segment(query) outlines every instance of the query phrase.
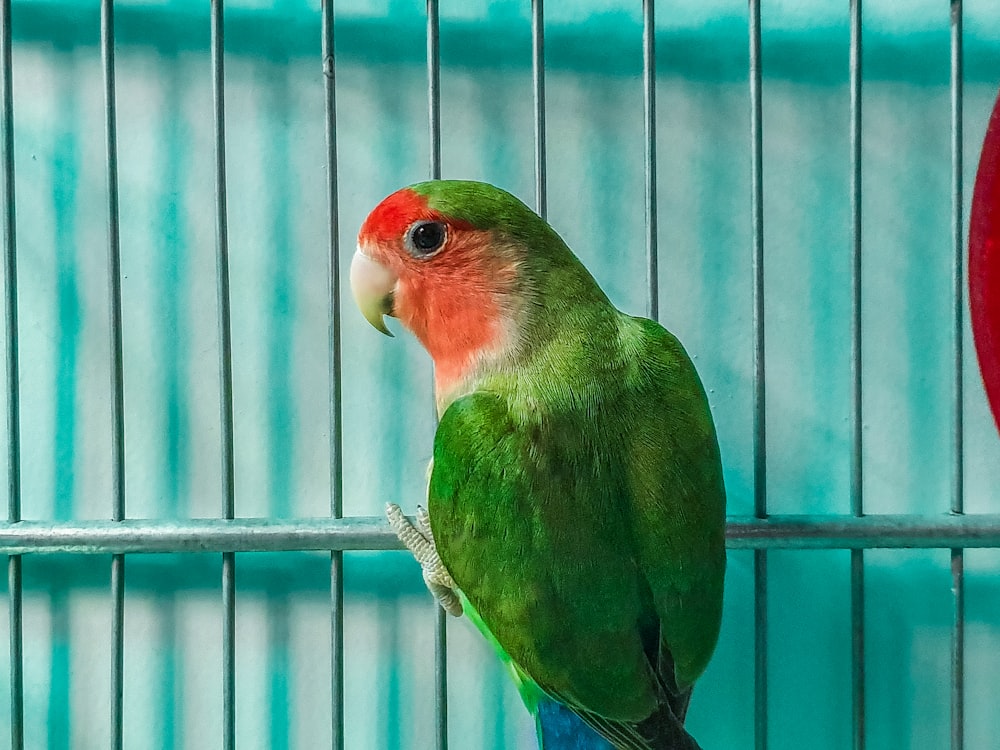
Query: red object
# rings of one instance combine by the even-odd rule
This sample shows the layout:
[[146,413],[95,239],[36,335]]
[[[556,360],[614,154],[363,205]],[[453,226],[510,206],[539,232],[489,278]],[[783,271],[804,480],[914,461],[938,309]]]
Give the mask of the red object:
[[974,190],[970,220],[969,253],[969,290],[973,332],[986,391],[995,420],[1000,429],[1000,95],[998,97],[986,132]]

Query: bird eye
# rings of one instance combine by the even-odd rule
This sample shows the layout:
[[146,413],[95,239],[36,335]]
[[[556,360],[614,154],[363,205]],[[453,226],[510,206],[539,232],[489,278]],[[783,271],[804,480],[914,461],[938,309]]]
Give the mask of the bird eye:
[[412,255],[417,258],[429,256],[439,250],[444,244],[446,237],[446,228],[443,223],[435,221],[422,221],[413,225],[408,231],[406,237],[407,248]]

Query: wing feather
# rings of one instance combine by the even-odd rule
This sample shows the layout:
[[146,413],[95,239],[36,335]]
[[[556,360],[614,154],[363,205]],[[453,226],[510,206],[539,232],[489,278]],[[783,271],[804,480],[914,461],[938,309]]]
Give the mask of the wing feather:
[[[698,747],[682,727],[691,684],[706,666],[718,636],[725,565],[724,537],[725,499],[718,446],[707,398],[691,362],[677,340],[654,322],[632,319],[620,359],[607,365],[618,370],[604,400],[580,397],[587,384],[574,383],[559,409],[543,403],[529,409],[498,392],[479,390],[454,401],[442,417],[436,436],[428,499],[431,522],[442,561],[513,663],[555,699],[564,703],[621,750]],[[642,630],[653,623],[660,648],[652,649]]]

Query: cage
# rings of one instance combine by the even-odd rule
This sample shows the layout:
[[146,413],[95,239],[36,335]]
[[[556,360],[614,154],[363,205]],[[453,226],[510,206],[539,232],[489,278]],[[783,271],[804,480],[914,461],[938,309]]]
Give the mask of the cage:
[[1000,74],[1000,7],[988,2],[812,1],[629,3],[611,0],[459,2],[248,0],[101,0],[0,0],[4,270],[8,521],[0,526],[0,549],[8,558],[4,713],[13,748],[534,748],[530,720],[488,649],[463,621],[445,623],[380,516],[386,499],[411,509],[421,498],[433,431],[430,363],[413,340],[377,341],[339,291],[361,219],[390,190],[430,176],[483,179],[505,187],[543,211],[623,310],[657,314],[695,356],[720,430],[731,516],[726,609],[718,652],[696,690],[688,726],[705,748],[995,748],[1000,725],[993,698],[1000,656],[1000,450],[967,341],[962,260],[971,179]]

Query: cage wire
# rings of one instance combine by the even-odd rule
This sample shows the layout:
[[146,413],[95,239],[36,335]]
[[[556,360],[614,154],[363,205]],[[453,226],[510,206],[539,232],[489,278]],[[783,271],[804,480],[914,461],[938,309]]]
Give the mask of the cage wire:
[[[221,497],[221,502],[213,519],[207,511],[209,504],[194,502],[186,509],[155,513],[158,503],[140,499],[134,502],[145,510],[142,516],[133,514],[131,493],[148,475],[138,473],[129,481],[126,493],[126,424],[130,397],[138,392],[131,378],[141,382],[145,373],[128,368],[130,344],[140,339],[125,340],[131,321],[123,303],[123,280],[128,278],[128,267],[141,276],[145,271],[128,254],[142,249],[126,244],[124,256],[121,205],[130,195],[119,192],[123,168],[133,186],[137,175],[122,156],[119,103],[127,100],[132,120],[142,115],[132,101],[138,84],[129,80],[127,98],[116,82],[116,10],[112,0],[100,0],[100,82],[103,90],[103,109],[90,111],[91,104],[75,100],[56,75],[25,74],[29,79],[24,86],[63,86],[54,96],[76,102],[76,116],[91,126],[100,123],[104,135],[104,156],[95,157],[93,153],[53,152],[54,176],[46,176],[57,184],[60,158],[89,159],[93,164],[101,163],[105,184],[104,192],[72,199],[86,201],[84,210],[99,211],[105,216],[106,267],[103,281],[108,293],[105,362],[91,369],[110,373],[110,395],[103,405],[110,408],[111,427],[106,448],[110,451],[110,476],[96,483],[110,490],[88,513],[67,505],[66,493],[73,496],[76,471],[86,469],[64,468],[49,489],[54,499],[50,512],[34,509],[40,518],[23,518],[22,471],[37,459],[36,453],[24,453],[22,436],[27,412],[21,392],[31,388],[26,372],[39,372],[24,353],[37,354],[38,348],[28,340],[37,326],[56,337],[80,313],[41,317],[28,298],[33,315],[19,320],[19,304],[25,304],[25,297],[18,294],[18,282],[24,275],[25,247],[29,263],[40,241],[61,244],[58,212],[53,234],[37,239],[40,217],[52,215],[41,210],[29,180],[35,175],[28,152],[43,151],[29,127],[34,118],[65,116],[57,111],[37,111],[46,109],[27,96],[14,97],[16,48],[12,36],[12,0],[0,0],[0,101],[2,101],[1,157],[3,172],[4,301],[5,298],[6,406],[8,521],[0,525],[0,549],[8,556],[9,674],[9,723],[12,749],[45,745],[49,747],[87,747],[108,745],[121,749],[126,743],[129,707],[126,680],[131,642],[125,637],[129,618],[135,613],[149,627],[163,628],[168,641],[184,628],[185,605],[153,606],[125,594],[134,579],[140,591],[152,581],[179,591],[185,588],[212,592],[221,577],[221,612],[209,607],[198,622],[221,621],[221,633],[198,633],[200,640],[218,639],[211,663],[221,665],[221,691],[193,702],[182,695],[188,689],[182,670],[196,674],[199,668],[211,671],[213,666],[182,664],[173,655],[151,665],[161,671],[168,683],[160,704],[172,707],[169,718],[151,716],[158,710],[138,705],[138,712],[156,727],[164,746],[221,746],[230,750],[238,744],[239,651],[254,644],[253,635],[245,635],[237,619],[237,570],[247,585],[277,603],[267,608],[266,622],[287,640],[289,629],[296,627],[296,612],[289,597],[295,597],[296,576],[285,569],[279,553],[312,552],[330,553],[320,576],[329,579],[329,595],[324,617],[329,621],[321,629],[329,633],[329,659],[321,669],[328,674],[329,701],[325,707],[310,703],[317,710],[307,721],[327,724],[327,742],[333,747],[401,747],[412,741],[413,746],[449,747],[449,726],[452,725],[453,747],[470,747],[476,744],[467,735],[455,736],[455,716],[449,721],[449,667],[456,668],[455,660],[449,665],[445,614],[438,608],[433,609],[433,638],[418,635],[417,659],[422,666],[415,673],[424,677],[420,691],[433,684],[433,703],[420,703],[433,712],[433,732],[412,738],[399,737],[398,728],[357,730],[353,744],[346,742],[345,717],[353,696],[344,668],[352,657],[360,658],[349,619],[345,620],[345,588],[350,590],[352,573],[374,585],[385,584],[399,575],[408,576],[410,591],[419,597],[419,579],[413,567],[390,566],[384,575],[365,572],[363,557],[356,569],[345,571],[344,551],[397,550],[401,548],[381,516],[345,514],[345,498],[350,496],[346,477],[351,472],[351,458],[358,458],[357,449],[345,441],[346,415],[360,408],[355,402],[360,396],[350,393],[344,381],[345,328],[351,311],[342,311],[341,236],[351,236],[354,226],[344,226],[341,207],[345,197],[352,205],[377,201],[381,194],[369,191],[357,197],[352,175],[359,166],[353,156],[345,168],[344,137],[351,138],[349,150],[369,135],[342,130],[342,120],[338,122],[338,56],[333,42],[337,19],[332,0],[323,0],[317,29],[314,14],[299,24],[317,41],[319,56],[310,60],[308,86],[293,86],[287,79],[264,85],[281,115],[266,137],[280,144],[263,180],[269,191],[289,189],[278,161],[298,159],[287,134],[289,112],[306,111],[320,118],[325,146],[322,199],[313,194],[306,199],[306,209],[326,216],[325,228],[308,236],[296,238],[295,216],[274,221],[282,226],[267,242],[319,242],[325,251],[326,312],[322,325],[312,325],[313,338],[305,346],[325,349],[325,369],[330,376],[319,390],[325,395],[308,403],[306,417],[314,423],[322,422],[327,439],[319,441],[329,454],[306,450],[304,456],[279,455],[274,466],[297,461],[327,464],[329,489],[328,515],[298,513],[286,497],[295,490],[293,481],[281,472],[289,468],[273,469],[274,476],[285,476],[272,493],[276,498],[268,508],[254,499],[254,473],[244,486],[250,499],[245,511],[236,500],[241,467],[237,464],[238,425],[239,418],[251,421],[254,415],[240,412],[240,384],[234,382],[234,345],[252,351],[242,344],[234,344],[234,324],[249,314],[250,336],[271,336],[278,341],[293,334],[287,328],[274,331],[259,321],[244,301],[236,305],[233,289],[247,281],[245,268],[241,277],[233,278],[230,249],[248,238],[241,222],[231,223],[230,187],[248,179],[247,159],[226,143],[232,117],[231,100],[227,100],[226,22],[230,19],[221,0],[212,0],[207,20],[199,10],[182,17],[179,24],[207,23],[210,68],[187,54],[203,42],[200,31],[185,31],[163,45],[183,76],[210,76],[210,98],[196,98],[187,115],[211,123],[211,132],[178,132],[169,128],[159,135],[172,143],[174,154],[196,150],[203,156],[209,148],[214,155],[213,161],[194,176],[172,177],[182,186],[210,176],[213,198],[216,343],[213,347],[200,338],[186,343],[184,350],[193,358],[192,377],[214,376],[219,384],[215,396],[199,404],[199,410],[212,402],[220,409],[216,426],[208,436],[218,441],[219,454],[208,451],[210,460],[220,459],[220,474],[204,471],[209,480],[179,480],[177,465],[181,460],[174,444],[168,479],[173,498],[208,488],[207,497]],[[950,654],[947,660],[947,682],[949,683],[948,744],[952,749],[964,748],[966,720],[966,552],[970,548],[1000,548],[1000,514],[984,512],[993,508],[989,493],[977,492],[976,513],[965,513],[965,384],[975,376],[966,372],[964,291],[964,208],[967,197],[963,188],[967,166],[963,163],[963,36],[962,0],[951,0],[948,69],[950,180],[949,258],[950,258],[949,336],[933,339],[951,350],[945,370],[951,400],[934,424],[947,423],[949,438],[934,445],[947,445],[948,460],[938,457],[937,471],[941,466],[951,466],[947,489],[951,501],[932,512],[886,512],[884,502],[873,512],[866,501],[868,441],[886,439],[884,432],[872,438],[866,428],[870,410],[877,417],[886,411],[873,401],[884,397],[884,390],[876,390],[874,400],[867,389],[863,360],[879,346],[880,329],[870,332],[865,321],[883,292],[874,285],[864,285],[873,242],[863,240],[867,232],[862,208],[867,205],[864,192],[866,150],[862,115],[868,79],[862,73],[864,27],[861,0],[850,0],[847,20],[849,21],[848,98],[843,123],[848,128],[844,160],[849,160],[848,227],[846,248],[825,248],[826,253],[849,253],[847,302],[838,308],[848,320],[837,324],[850,332],[846,345],[837,349],[850,357],[842,364],[849,376],[840,404],[847,406],[847,440],[830,444],[844,447],[848,453],[846,482],[833,483],[847,489],[847,513],[816,512],[772,513],[769,494],[775,470],[767,427],[778,428],[780,413],[769,410],[769,398],[774,398],[769,340],[764,340],[772,314],[768,296],[775,288],[766,281],[774,260],[765,252],[765,187],[774,188],[765,180],[766,131],[765,102],[768,88],[763,84],[761,0],[749,0],[747,16],[743,18],[744,70],[742,76],[726,72],[697,70],[710,67],[707,55],[697,52],[698,38],[686,41],[683,34],[666,37],[681,51],[670,51],[671,55],[691,54],[685,74],[698,84],[699,76],[718,74],[732,90],[727,95],[735,105],[721,104],[727,113],[741,109],[749,114],[738,127],[748,134],[749,153],[741,151],[749,173],[749,243],[738,243],[737,251],[749,260],[749,291],[752,292],[744,311],[734,315],[743,324],[744,336],[720,342],[726,347],[748,347],[752,356],[750,399],[728,409],[751,414],[748,469],[742,481],[731,470],[727,474],[732,510],[726,536],[731,550],[747,550],[748,559],[731,556],[746,574],[730,576],[727,598],[739,595],[734,593],[741,584],[752,592],[752,666],[741,674],[753,676],[749,682],[752,717],[725,742],[716,734],[715,742],[727,747],[754,747],[756,749],[801,745],[793,733],[786,735],[784,707],[773,700],[775,659],[782,663],[785,630],[775,637],[775,627],[790,614],[782,597],[789,595],[788,583],[784,581],[777,595],[770,589],[769,561],[784,550],[850,550],[847,596],[839,598],[849,605],[849,675],[846,682],[850,718],[832,739],[832,748],[850,745],[857,750],[868,745],[878,747],[904,746],[885,742],[886,735],[872,728],[870,706],[884,707],[884,684],[876,687],[872,697],[872,679],[865,666],[871,663],[873,651],[892,638],[892,628],[880,623],[875,634],[865,625],[872,616],[865,608],[879,608],[880,602],[872,598],[870,549],[933,549],[948,551],[951,590],[947,603],[939,596],[932,601],[948,610]],[[661,238],[665,235],[660,217],[665,203],[678,197],[672,183],[665,189],[663,145],[672,157],[676,152],[671,139],[684,137],[673,131],[665,133],[662,101],[659,115],[656,102],[665,93],[678,93],[678,87],[666,88],[657,73],[657,60],[663,61],[665,52],[657,49],[658,33],[653,0],[642,0],[640,22],[643,42],[641,43],[641,69],[636,90],[642,97],[642,117],[625,125],[641,131],[642,192],[629,194],[627,199],[640,206],[645,258],[642,267],[613,253],[598,260],[598,277],[605,265],[631,263],[629,269],[645,278],[643,303],[648,316],[664,318],[663,268],[679,262],[675,256],[661,262]],[[71,655],[57,647],[60,637],[67,637],[66,595],[87,576],[110,580],[110,599],[84,602],[89,612],[106,606],[110,607],[106,666],[111,666],[107,693],[91,699],[111,714],[105,740],[88,740],[70,726],[71,703],[79,700],[70,691]],[[548,72],[543,0],[533,0],[530,11],[530,83],[534,206],[541,216],[552,215],[547,167],[554,159],[565,159],[569,146],[559,141],[564,136],[552,126],[552,116],[566,109],[567,97],[560,92],[556,104],[547,101],[547,76],[567,76],[565,69]],[[428,161],[423,177],[453,176],[442,168],[449,144],[442,147],[442,96],[448,87],[441,82],[442,71],[439,9],[437,0],[427,0],[421,31],[426,45],[426,69],[423,72],[426,122],[404,121],[408,136],[396,132],[388,140],[382,138],[373,148],[400,149],[398,142],[408,143],[417,152],[412,132],[426,127]],[[51,17],[55,11],[41,4],[24,3],[21,13],[13,17],[24,26],[25,50],[20,60],[27,68],[47,55],[56,54],[58,67],[85,66],[66,39],[73,34],[72,22]],[[31,718],[39,703],[25,691],[35,690],[40,679],[32,675],[39,659],[25,644],[36,643],[31,628],[25,628],[26,594],[34,583],[55,602],[60,596],[62,604],[48,610],[52,649],[49,659],[48,703],[41,719]],[[293,744],[289,704],[301,697],[286,683],[291,655],[285,650],[270,664],[270,702],[262,704],[283,717],[279,722],[273,714],[246,730],[247,735],[256,727],[266,747],[286,747]],[[431,418],[426,374],[410,379],[400,373],[402,359],[373,363],[372,355],[360,355],[364,366],[372,365],[381,377],[400,380],[402,395],[419,403],[422,432],[413,440],[428,443]],[[505,698],[497,692],[503,689],[488,687],[482,711],[500,717],[480,737],[497,748],[513,738],[503,716],[505,706],[514,706],[517,699]],[[123,6],[130,19],[129,44],[142,44],[137,38],[148,32],[151,23],[163,22],[171,15],[167,8]],[[378,606],[368,614],[391,623],[376,644],[380,649],[415,632],[410,621],[415,615],[408,609],[408,619]],[[396,665],[389,668],[390,679],[382,687],[392,705],[378,720],[405,725],[419,709],[411,709],[410,715],[397,705],[401,699]],[[719,686],[706,688],[706,696],[696,691],[693,721],[702,722],[695,731],[710,746],[711,728],[707,717],[699,719],[699,697],[719,710],[733,690]],[[406,462],[397,486],[408,486],[411,493],[420,485],[411,481],[420,469],[408,467],[424,454],[413,445],[377,460],[383,463]],[[364,51],[380,31],[377,27],[349,20],[348,25],[361,41],[355,41],[354,54],[364,65]],[[399,65],[412,65],[413,58],[388,58],[387,75],[401,75],[402,85],[412,91],[419,82],[419,76],[399,72]],[[197,554],[177,559],[177,565],[150,563],[147,567],[136,566],[132,561],[148,553]],[[287,437],[291,428],[271,411],[263,418],[264,431],[273,431],[276,440]],[[159,300],[172,322],[174,338],[184,328],[177,302]],[[268,359],[272,372],[278,372],[286,387],[317,391],[315,380],[294,385],[282,379],[291,377],[281,364]],[[191,715],[200,711],[217,717],[203,725],[217,728],[219,736],[198,737],[201,726]],[[714,403],[728,379],[716,369],[706,377]],[[708,335],[696,334],[694,350],[701,353],[700,369],[714,347]],[[186,273],[206,279],[210,265],[190,258],[174,260],[194,268]],[[573,215],[565,205],[573,205],[574,196],[559,195],[558,221],[568,222]],[[240,40],[242,54],[253,59],[256,44],[268,46],[267,33],[250,42]],[[373,103],[352,95],[351,107],[368,105],[376,112],[392,111],[393,104]],[[494,93],[503,105],[505,93],[489,92],[484,97],[466,99],[466,103],[488,109]],[[243,8],[234,21],[242,34],[257,11]],[[22,103],[29,114],[22,129],[15,133],[15,103]],[[733,461],[732,431],[722,425],[724,457]],[[142,418],[129,423],[129,440],[144,441]],[[561,54],[573,58],[563,25],[556,40]],[[277,281],[291,287],[297,282],[283,276],[281,261],[269,269]],[[164,242],[170,244],[180,231],[175,210],[172,224],[167,225]],[[175,77],[162,95],[178,108]],[[975,736],[996,736],[995,716]],[[452,698],[469,696],[464,689],[467,678],[451,689]],[[781,407],[788,378],[779,373],[778,402]],[[218,362],[206,363],[198,355],[213,349],[218,351]],[[845,686],[844,680],[823,683],[824,694]],[[474,31],[475,21],[456,25],[456,35]],[[184,388],[179,372],[168,373],[176,392]],[[996,613],[984,619],[992,634],[1000,626]],[[710,301],[680,294],[680,300],[710,307]],[[287,287],[272,300],[280,308],[291,293]],[[723,643],[717,662],[732,657],[734,650]],[[429,606],[420,598],[419,618],[431,619]],[[798,581],[800,587],[825,587],[829,581]],[[389,46],[404,47],[417,39],[415,32],[404,42],[395,40]],[[186,457],[194,462],[206,462],[194,447]],[[942,746],[938,732],[921,747]],[[173,161],[159,162],[158,170],[180,169]],[[166,202],[184,203],[184,195],[160,196]],[[668,328],[677,317],[680,303],[672,303]],[[71,389],[74,381],[94,373],[69,372]],[[929,693],[914,690],[913,701],[927,701]],[[702,108],[713,106],[694,97],[687,105]],[[548,133],[557,139],[549,142],[559,152],[555,158],[547,146]],[[301,110],[292,105],[301,98],[313,103]],[[485,143],[485,150],[503,151],[503,144]],[[77,19],[94,20],[89,5]],[[265,454],[268,449],[248,448],[255,458]],[[941,186],[931,178],[924,185],[928,191]],[[25,570],[38,562],[27,586]],[[254,76],[242,71],[240,77],[254,86]],[[676,77],[677,58],[671,57],[671,78]],[[940,483],[931,483],[929,493],[937,497]],[[396,419],[412,418],[415,410],[397,414]],[[323,307],[313,298],[310,316]],[[924,731],[919,718],[914,718],[914,732]],[[271,378],[264,389],[276,399]],[[134,325],[148,331],[148,321],[138,320]],[[668,283],[668,293],[677,296],[678,286]],[[211,482],[221,480],[221,492],[211,489]],[[769,237],[788,228],[767,228]],[[315,740],[301,739],[301,746],[316,746]],[[601,24],[601,18],[580,21],[581,24]],[[204,326],[208,313],[199,312],[198,322]],[[152,106],[154,120],[165,105]],[[133,292],[133,303],[146,292],[143,289]],[[90,638],[104,638],[103,625]],[[366,94],[376,99],[381,95],[373,87]],[[58,405],[47,412],[58,421]],[[266,561],[244,553],[266,553]],[[136,153],[136,144],[127,142],[130,156]],[[176,407],[170,418],[184,421]],[[931,202],[945,199],[936,193],[926,199]],[[735,615],[731,606],[727,609],[727,624]],[[494,674],[488,681],[491,686],[503,677]],[[977,488],[995,479],[977,479]],[[197,37],[193,42],[184,41],[183,33]],[[241,746],[254,742],[241,734]],[[90,268],[86,271],[96,279],[101,273]],[[623,296],[620,288],[612,288],[612,296]],[[941,375],[941,368],[931,368],[931,376]],[[608,189],[617,190],[621,185],[613,180]],[[39,41],[53,40],[39,51]],[[72,570],[87,570],[74,579]],[[37,396],[30,397],[32,408],[38,404]],[[15,180],[15,162],[22,176]],[[31,620],[41,622],[41,616],[32,613]],[[708,252],[710,248],[696,248],[691,252]],[[685,255],[681,262],[698,263]],[[521,726],[520,739],[525,741],[525,727]],[[938,100],[930,98],[925,112]],[[822,572],[823,565],[813,568],[813,574]],[[595,63],[599,69],[607,63],[602,59]],[[886,587],[876,579],[876,591]],[[300,738],[313,736],[299,729]],[[207,561],[204,553],[211,553],[214,561]],[[72,455],[55,456],[59,459],[73,459]],[[615,19],[604,19],[614,29]],[[32,480],[34,492],[42,485]],[[746,322],[752,335],[745,338]],[[140,67],[145,64],[141,57],[135,59]],[[731,200],[744,201],[745,193]],[[587,207],[603,199],[592,198]],[[378,472],[368,469],[367,479]],[[375,428],[387,427],[384,419]],[[398,393],[392,407],[399,407]],[[95,422],[106,419],[107,410]],[[142,471],[156,474],[146,465]],[[126,579],[126,561],[131,575]],[[92,233],[87,241],[96,244]]]

